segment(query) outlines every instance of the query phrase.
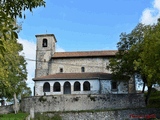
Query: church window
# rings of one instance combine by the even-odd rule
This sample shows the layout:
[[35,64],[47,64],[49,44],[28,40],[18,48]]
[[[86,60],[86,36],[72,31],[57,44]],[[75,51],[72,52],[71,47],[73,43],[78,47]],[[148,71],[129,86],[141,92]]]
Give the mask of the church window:
[[50,84],[47,82],[45,82],[43,86],[43,92],[50,92]]
[[90,83],[87,81],[86,80],[83,84],[83,90],[86,91],[90,91]]
[[60,73],[63,73],[63,68],[60,68]]
[[53,91],[56,92],[60,92],[61,88],[60,90],[60,83],[59,82],[55,82],[53,88],[54,86]]
[[81,72],[85,72],[85,67],[81,67]]
[[112,81],[111,86],[112,90],[117,90],[117,82],[116,81]]
[[79,82],[75,82],[74,85],[74,91],[80,91],[80,83]]
[[47,39],[43,39],[42,47],[43,45],[43,47],[47,47]]

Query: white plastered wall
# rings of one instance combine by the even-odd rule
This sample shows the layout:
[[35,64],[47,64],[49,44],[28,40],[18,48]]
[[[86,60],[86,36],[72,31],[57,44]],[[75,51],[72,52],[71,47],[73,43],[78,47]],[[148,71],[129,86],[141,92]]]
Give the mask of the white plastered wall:
[[[63,91],[64,84],[65,82],[69,82],[71,86],[71,94],[120,94],[124,93],[127,94],[128,92],[128,84],[123,82],[119,82],[117,87],[117,91],[113,91],[111,87],[111,82],[113,81],[109,80],[103,80],[93,79],[95,80],[91,79],[93,80],[57,80],[43,81],[36,81],[35,84],[35,95],[38,96],[44,95],[43,88],[44,83],[47,82],[50,84],[50,92],[45,92],[46,95],[60,95],[64,94]],[[53,86],[55,82],[59,82],[61,87],[61,88],[60,92],[53,92]],[[83,83],[86,81],[88,81],[90,84],[90,91],[84,91],[83,88]],[[74,83],[78,81],[79,82],[81,86],[80,87],[80,91],[74,91]]]

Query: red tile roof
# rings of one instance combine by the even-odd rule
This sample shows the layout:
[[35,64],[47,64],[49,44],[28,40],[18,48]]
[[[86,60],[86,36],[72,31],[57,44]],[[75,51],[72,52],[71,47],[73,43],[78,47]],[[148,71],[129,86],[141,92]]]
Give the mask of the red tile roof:
[[32,79],[35,81],[48,80],[53,80],[55,79],[62,80],[66,79],[64,80],[77,79],[103,79],[110,80],[112,77],[112,75],[108,73],[96,72],[94,73],[58,73],[45,76]]
[[55,52],[55,53],[52,58],[72,58],[75,57],[73,58],[77,57],[75,58],[82,57],[108,57],[115,56],[115,55],[117,51],[118,50],[109,50],[107,51],[88,51],[74,52]]

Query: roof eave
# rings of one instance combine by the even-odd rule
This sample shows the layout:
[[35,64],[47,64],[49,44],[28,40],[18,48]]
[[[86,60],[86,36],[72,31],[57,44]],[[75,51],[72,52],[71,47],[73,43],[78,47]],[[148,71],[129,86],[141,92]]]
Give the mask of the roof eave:
[[104,78],[94,77],[92,78],[42,78],[38,79],[37,77],[37,79],[35,78],[31,80],[36,81],[40,81],[53,80],[81,80],[94,79],[99,79],[97,80],[102,79],[106,79]]
[[52,59],[56,59],[67,58],[89,58],[102,57],[115,57],[115,55],[102,55],[100,56],[61,56],[59,57],[53,56]]

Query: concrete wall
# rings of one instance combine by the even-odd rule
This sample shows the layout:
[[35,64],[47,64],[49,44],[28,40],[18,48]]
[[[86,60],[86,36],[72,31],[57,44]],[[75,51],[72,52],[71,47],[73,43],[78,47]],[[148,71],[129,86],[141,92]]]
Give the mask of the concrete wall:
[[71,111],[88,110],[107,109],[126,108],[132,108],[143,107],[145,106],[143,94],[107,94],[105,95],[63,95],[45,96],[40,96],[24,98],[22,101],[21,106],[21,110],[25,112],[29,112],[30,108],[34,108],[35,112],[39,112],[64,111]]
[[[50,84],[50,92],[45,92],[46,95],[60,95],[64,94],[63,92],[64,88],[64,84],[65,82],[69,82],[71,85],[71,94],[106,94],[110,93],[117,94],[128,93],[128,84],[123,82],[121,82],[117,85],[118,87],[119,88],[115,91],[112,91],[111,84],[112,81],[110,80],[102,80],[95,79],[91,80],[64,80],[59,81],[59,80],[41,81],[36,81],[35,86],[35,96],[40,96],[44,95],[43,88],[44,83],[47,82]],[[53,92],[53,86],[55,82],[59,82],[61,87],[61,91],[59,92]],[[90,83],[90,87],[91,87],[90,91],[84,91],[83,88],[83,83],[86,81],[88,81]],[[74,91],[74,83],[77,81],[80,83],[81,87],[80,91]]]

